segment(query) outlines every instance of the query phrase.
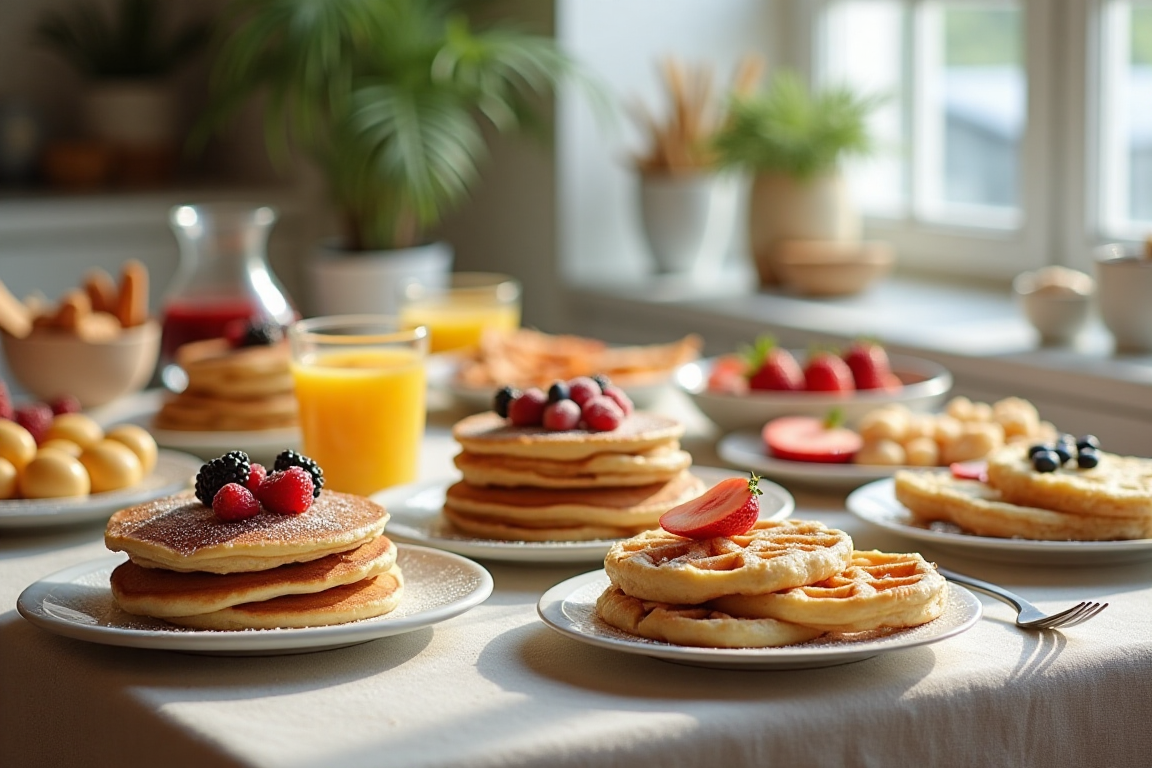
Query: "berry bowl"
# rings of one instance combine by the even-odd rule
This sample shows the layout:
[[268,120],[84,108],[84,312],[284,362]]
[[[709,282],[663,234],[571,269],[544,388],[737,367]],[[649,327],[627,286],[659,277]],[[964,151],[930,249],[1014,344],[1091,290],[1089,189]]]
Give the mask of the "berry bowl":
[[[952,386],[952,376],[946,368],[932,361],[908,356],[894,355],[890,358],[892,371],[901,381],[903,387],[893,390],[860,390],[848,393],[775,391],[753,391],[738,393],[708,390],[708,382],[717,358],[709,358],[685,364],[678,369],[675,378],[676,386],[689,396],[699,410],[726,432],[741,429],[760,429],[772,418],[790,415],[826,416],[833,408],[840,408],[848,425],[854,424],[865,413],[879,406],[900,402],[913,411],[924,412],[938,410]],[[804,352],[793,352],[797,359],[803,359]]]

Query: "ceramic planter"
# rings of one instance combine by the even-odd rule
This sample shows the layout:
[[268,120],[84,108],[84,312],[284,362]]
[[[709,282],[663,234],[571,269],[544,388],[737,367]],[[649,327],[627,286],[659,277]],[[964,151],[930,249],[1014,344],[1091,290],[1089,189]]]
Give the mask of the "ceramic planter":
[[332,244],[322,244],[317,248],[309,270],[311,279],[311,311],[317,315],[358,314],[379,314],[394,315],[398,312],[401,293],[406,285],[414,280],[433,286],[445,285],[453,264],[453,250],[447,242],[436,242],[410,248],[385,251],[351,252],[337,248]]
[[774,266],[781,242],[788,240],[808,240],[853,243],[859,242],[861,233],[860,217],[850,198],[846,184],[838,174],[832,174],[804,180],[780,174],[760,174],[755,179],[750,197],[749,226],[750,245],[762,286],[770,286],[779,283],[779,275]]
[[734,174],[703,172],[676,174],[642,174],[639,183],[639,200],[642,227],[658,272],[687,274],[719,265],[731,241],[736,216],[739,178]]

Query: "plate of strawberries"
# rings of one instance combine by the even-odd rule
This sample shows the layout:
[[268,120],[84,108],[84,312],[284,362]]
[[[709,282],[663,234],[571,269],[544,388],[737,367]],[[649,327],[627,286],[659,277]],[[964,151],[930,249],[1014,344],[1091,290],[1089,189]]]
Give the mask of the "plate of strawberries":
[[820,348],[805,352],[781,348],[769,337],[763,337],[736,353],[687,363],[676,372],[676,385],[689,396],[700,411],[725,431],[762,428],[770,419],[790,415],[826,416],[832,409],[839,409],[849,425],[872,408],[891,403],[902,403],[914,411],[936,411],[952,387],[952,376],[945,367],[923,358],[889,354],[880,343],[861,339],[840,350]]

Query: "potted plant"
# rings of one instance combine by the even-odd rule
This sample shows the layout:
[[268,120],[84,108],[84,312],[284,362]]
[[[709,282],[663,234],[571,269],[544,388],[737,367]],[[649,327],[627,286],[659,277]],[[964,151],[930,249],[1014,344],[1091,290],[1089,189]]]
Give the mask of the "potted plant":
[[429,239],[440,219],[466,196],[476,180],[487,147],[481,125],[485,120],[500,131],[516,129],[536,116],[532,101],[548,94],[569,63],[551,40],[497,27],[477,31],[446,2],[423,0],[232,0],[213,74],[211,103],[205,126],[215,128],[253,95],[266,95],[264,111],[269,152],[282,163],[294,147],[318,165],[343,224],[340,240],[322,247],[312,265],[313,309],[321,313],[395,310],[397,285],[411,278],[431,279],[451,268],[451,247]]
[[77,4],[65,10],[48,11],[35,27],[35,41],[63,56],[87,81],[82,110],[84,125],[90,138],[108,144],[115,153],[121,178],[129,181],[156,182],[169,174],[173,166],[178,131],[175,99],[167,79],[172,72],[205,45],[211,33],[207,22],[195,22],[165,33],[160,0],[119,0],[110,18],[102,11],[102,4]]
[[774,264],[780,244],[788,240],[824,241],[842,246],[860,241],[860,221],[839,171],[840,161],[848,156],[867,154],[873,146],[865,120],[880,103],[879,98],[861,95],[846,87],[834,87],[812,94],[795,74],[783,71],[772,78],[766,91],[746,98],[738,97],[731,102],[728,121],[717,137],[715,147],[722,164],[747,168],[756,174],[750,198],[750,243],[762,286],[778,282]]

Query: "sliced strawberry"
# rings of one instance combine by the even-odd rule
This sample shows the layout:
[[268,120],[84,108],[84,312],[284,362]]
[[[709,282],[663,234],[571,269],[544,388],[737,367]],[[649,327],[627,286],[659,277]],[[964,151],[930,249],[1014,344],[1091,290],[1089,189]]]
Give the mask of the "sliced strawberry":
[[804,370],[804,376],[805,388],[810,391],[835,392],[841,392],[845,393],[855,391],[855,386],[851,371],[843,360],[831,352],[817,352],[810,356]]
[[759,477],[752,473],[750,479],[728,478],[715,485],[700,496],[673,508],[661,516],[659,522],[664,530],[677,535],[695,539],[701,539],[737,535],[749,531],[759,518],[759,497],[762,493],[758,486]]
[[885,349],[877,343],[865,340],[857,340],[851,344],[842,357],[851,372],[856,389],[863,390],[887,388],[891,374],[891,366]]
[[733,394],[741,394],[747,390],[746,373],[747,365],[744,359],[736,355],[726,355],[717,358],[712,366],[707,383],[707,390],[714,392],[723,392]]
[[790,416],[773,419],[763,429],[762,436],[768,451],[773,457],[784,460],[826,463],[848,463],[864,444],[861,437],[852,430],[837,426],[830,426],[823,420],[814,417],[800,416]]
[[987,462],[982,460],[975,460],[977,461],[957,462],[950,464],[950,470],[953,477],[957,479],[968,480],[973,480],[986,483],[988,480],[987,468],[988,468]]
[[798,391],[804,389],[804,377],[799,365],[789,351],[776,346],[775,340],[770,337],[759,337],[753,347],[745,353],[748,364],[748,387],[753,390],[776,391]]

